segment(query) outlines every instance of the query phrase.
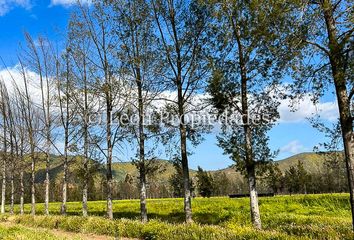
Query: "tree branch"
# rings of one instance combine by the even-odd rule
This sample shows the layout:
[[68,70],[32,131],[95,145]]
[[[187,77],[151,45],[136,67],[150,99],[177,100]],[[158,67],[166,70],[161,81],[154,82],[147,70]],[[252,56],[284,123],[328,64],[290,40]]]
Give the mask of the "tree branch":
[[305,40],[305,42],[318,48],[324,52],[325,54],[329,56],[330,54],[330,52],[323,46],[317,43],[307,40]]

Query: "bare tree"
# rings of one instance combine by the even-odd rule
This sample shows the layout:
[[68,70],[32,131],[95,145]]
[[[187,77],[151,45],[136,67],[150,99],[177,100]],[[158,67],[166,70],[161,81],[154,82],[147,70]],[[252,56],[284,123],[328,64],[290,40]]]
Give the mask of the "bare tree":
[[13,104],[12,100],[13,100],[9,95],[6,102],[7,106],[7,112],[6,123],[8,127],[10,140],[9,141],[10,147],[10,151],[9,160],[11,164],[10,165],[10,183],[11,187],[10,196],[10,214],[14,214],[15,192],[15,187],[14,183],[15,179],[15,169],[18,159],[16,155],[15,157],[15,146],[17,146],[17,134],[15,130],[15,124],[14,120],[15,118],[13,110]]
[[52,138],[51,134],[52,128],[52,118],[51,114],[52,96],[52,86],[51,77],[54,73],[55,65],[53,57],[53,52],[51,48],[50,43],[47,38],[39,37],[36,43],[29,34],[25,33],[27,44],[28,50],[26,53],[28,67],[38,74],[38,78],[41,95],[41,101],[42,119],[44,127],[42,136],[45,140],[44,147],[44,152],[46,165],[45,174],[45,198],[44,196],[45,214],[48,215],[49,213],[50,181],[49,170],[50,172],[50,152],[52,144]]
[[7,162],[7,124],[6,120],[7,112],[7,89],[3,81],[1,81],[0,84],[1,104],[2,121],[3,135],[3,141],[2,162],[2,181],[1,202],[1,214],[5,213],[6,195],[6,178],[7,170],[6,172]]
[[96,144],[105,158],[106,162],[107,200],[107,217],[113,219],[112,189],[113,185],[112,166],[113,150],[117,142],[123,139],[122,129],[118,120],[122,113],[127,102],[126,99],[129,95],[129,88],[126,81],[118,76],[118,62],[115,55],[117,49],[118,41],[112,29],[112,23],[110,13],[112,7],[108,4],[96,1],[93,8],[88,8],[82,5],[80,6],[81,24],[85,26],[85,29],[91,41],[90,52],[88,59],[91,64],[95,66],[95,71],[89,74],[96,80],[95,87],[97,96],[104,101],[103,107],[104,111],[104,117],[102,117],[104,124],[101,134],[96,135],[98,139],[105,139],[104,144]]
[[24,120],[25,126],[27,130],[28,134],[28,138],[30,147],[31,171],[31,214],[35,216],[36,210],[36,204],[35,191],[36,193],[35,184],[36,160],[35,150],[36,146],[36,134],[35,130],[37,125],[34,119],[36,117],[36,113],[33,107],[32,101],[29,93],[29,89],[27,76],[27,72],[25,68],[21,59],[19,57],[20,68],[21,66],[20,72],[22,76],[24,83],[24,88],[23,99],[21,104],[22,108],[22,117]]
[[64,131],[64,152],[61,154],[63,158],[63,172],[62,193],[62,197],[61,214],[66,215],[66,208],[68,184],[68,179],[69,163],[71,160],[69,156],[70,146],[72,140],[72,136],[74,131],[73,122],[75,115],[75,109],[72,103],[72,99],[71,95],[74,94],[73,89],[72,82],[73,78],[72,69],[70,58],[69,48],[68,47],[63,56],[56,56],[56,73],[57,95],[59,105],[60,119],[60,124]]
[[90,175],[90,162],[91,154],[97,146],[91,147],[93,146],[91,138],[90,129],[91,128],[89,120],[90,115],[95,113],[98,110],[99,100],[98,94],[95,93],[95,82],[94,78],[91,78],[93,72],[97,71],[95,65],[91,60],[90,51],[92,42],[89,36],[89,32],[81,20],[81,12],[72,16],[70,20],[70,26],[68,36],[68,42],[70,57],[73,63],[73,77],[75,81],[74,83],[76,91],[71,97],[76,104],[77,116],[81,121],[78,122],[82,123],[78,127],[78,142],[82,142],[83,148],[83,162],[82,166],[83,170],[82,209],[83,216],[88,217],[88,211],[87,204],[88,198],[88,187]]
[[20,170],[19,182],[20,180],[20,214],[24,214],[24,171],[28,168],[24,158],[24,153],[27,152],[27,146],[29,145],[24,142],[28,139],[28,134],[26,134],[26,128],[24,110],[26,105],[25,96],[16,83],[13,83],[15,89],[14,94],[14,104],[16,129],[17,136],[16,143],[16,157],[18,160],[18,168],[16,168]]

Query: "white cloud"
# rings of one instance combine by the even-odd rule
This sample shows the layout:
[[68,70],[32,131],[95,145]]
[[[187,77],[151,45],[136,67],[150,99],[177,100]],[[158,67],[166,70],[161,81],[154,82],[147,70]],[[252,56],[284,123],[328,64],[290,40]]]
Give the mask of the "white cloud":
[[[308,122],[308,119],[317,115],[323,120],[333,122],[337,121],[338,117],[338,107],[336,101],[321,102],[314,104],[312,100],[310,95],[307,95],[294,106],[294,108],[290,107],[290,99],[281,100],[278,109],[280,116],[277,123],[295,123]],[[173,91],[165,91],[160,94],[159,98],[164,99],[168,99],[168,101],[164,100],[155,101],[154,105],[160,107],[170,101],[177,101],[177,93]],[[211,96],[205,93],[195,94],[190,102],[194,105],[190,107],[202,108],[206,105],[205,101]],[[211,106],[204,109],[203,113],[207,113],[212,110]]]
[[290,100],[283,100],[280,105],[278,110],[279,110],[280,117],[279,122],[282,123],[294,123],[303,122],[307,121],[307,118],[314,117],[317,113],[321,119],[331,121],[336,121],[338,117],[338,107],[336,101],[330,102],[320,102],[316,104],[313,103],[310,96],[306,96],[300,101],[295,105],[296,111],[292,111],[290,105]]
[[91,4],[92,2],[92,0],[51,0],[50,6],[56,6],[60,5],[66,7],[72,6],[79,3],[80,2],[82,4]]
[[[10,67],[6,69],[0,69],[0,79],[3,80],[9,92],[9,94],[13,94],[15,91],[15,86],[16,86],[22,91],[24,91],[24,86],[25,88],[23,77],[21,73],[20,68],[17,64],[16,66]],[[41,92],[39,87],[39,85],[34,83],[38,82],[39,76],[34,72],[26,70],[26,76],[28,83],[28,90],[32,100],[36,103],[40,103],[41,101]]]
[[286,153],[297,154],[309,150],[301,144],[298,140],[293,140],[284,146],[280,148],[280,152],[282,153]]
[[0,17],[5,15],[14,8],[17,7],[21,7],[26,9],[30,9],[32,5],[31,4],[31,0],[0,0]]

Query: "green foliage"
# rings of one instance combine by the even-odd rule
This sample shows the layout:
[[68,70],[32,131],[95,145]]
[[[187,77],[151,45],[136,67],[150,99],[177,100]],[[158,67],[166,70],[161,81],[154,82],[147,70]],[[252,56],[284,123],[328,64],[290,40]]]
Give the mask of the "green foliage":
[[281,190],[282,186],[283,175],[277,163],[271,163],[268,168],[266,174],[265,178],[264,178],[268,187],[272,190],[272,192],[276,194],[277,193]]
[[[170,177],[168,180],[169,183],[172,191],[172,195],[175,197],[182,197],[184,193],[184,192],[183,171],[181,161],[179,158],[175,158],[173,162],[173,165],[175,169],[175,171]],[[190,180],[190,187],[192,194],[194,190],[194,189],[192,180]]]
[[306,171],[302,162],[298,160],[298,164],[295,166],[291,166],[290,169],[285,172],[285,181],[287,186],[290,193],[306,193],[307,189],[307,186],[310,182],[311,175],[309,175],[307,171]]
[[203,170],[202,168],[198,166],[198,170],[196,175],[197,179],[197,187],[199,194],[203,197],[209,197],[213,194],[214,190],[214,183],[213,178],[208,172]]

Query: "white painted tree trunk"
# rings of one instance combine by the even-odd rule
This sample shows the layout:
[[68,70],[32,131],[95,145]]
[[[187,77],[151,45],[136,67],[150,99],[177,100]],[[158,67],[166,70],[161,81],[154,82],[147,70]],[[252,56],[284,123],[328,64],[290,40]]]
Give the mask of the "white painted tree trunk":
[[257,229],[261,229],[261,221],[259,208],[258,199],[258,194],[256,188],[256,180],[254,168],[252,172],[251,170],[248,177],[249,188],[250,194],[250,200],[251,216],[252,222],[255,228]]
[[4,154],[3,158],[2,175],[2,183],[1,200],[1,213],[3,214],[5,213],[5,209],[6,193],[6,160],[5,160],[6,158],[4,153],[3,156]]

